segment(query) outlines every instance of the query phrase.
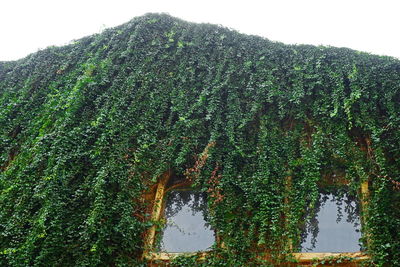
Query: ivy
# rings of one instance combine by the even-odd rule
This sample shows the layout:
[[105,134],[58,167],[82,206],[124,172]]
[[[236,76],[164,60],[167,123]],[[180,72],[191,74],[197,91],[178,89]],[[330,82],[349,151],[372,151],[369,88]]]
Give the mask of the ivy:
[[[286,45],[254,36],[246,36],[225,28],[207,24],[192,24],[161,14],[149,14],[97,35],[89,36],[63,47],[50,47],[14,62],[0,62],[0,266],[142,266],[143,234],[152,224],[141,197],[167,169],[180,176],[188,174],[202,191],[209,192],[211,222],[225,246],[215,249],[201,262],[195,257],[175,259],[174,264],[181,266],[214,266],[273,265],[289,256],[288,243],[299,244],[305,210],[312,210],[318,197],[319,188],[326,178],[337,174],[346,179],[351,195],[357,195],[362,182],[369,181],[370,195],[363,225],[364,242],[373,263],[380,266],[400,264],[400,208],[400,63],[397,59],[372,55],[344,48]],[[273,258],[265,257],[267,251]]]

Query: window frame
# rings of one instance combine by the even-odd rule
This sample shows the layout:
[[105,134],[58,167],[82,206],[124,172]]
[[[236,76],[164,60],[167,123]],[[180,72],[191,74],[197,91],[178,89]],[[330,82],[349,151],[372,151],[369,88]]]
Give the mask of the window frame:
[[[334,261],[335,259],[339,259],[345,257],[350,258],[353,263],[359,263],[368,260],[370,257],[362,251],[355,252],[294,252],[289,254],[294,258],[296,262],[303,264],[310,264],[315,262],[327,259]],[[362,228],[367,216],[367,210],[369,194],[369,181],[365,181],[361,183],[360,190],[360,195],[361,213],[362,215],[360,219],[361,226]],[[292,179],[289,175],[286,182],[286,190],[291,190]],[[290,238],[288,241],[289,250],[293,251],[293,242]],[[289,202],[288,198],[285,198],[285,202]],[[367,248],[369,242],[367,237]]]
[[[155,244],[157,232],[157,225],[152,225],[145,235],[144,247],[144,251],[142,257],[148,260],[153,261],[160,261],[167,262],[177,257],[182,256],[190,256],[197,255],[199,260],[203,260],[210,251],[186,252],[155,252]],[[168,183],[172,177],[171,171],[169,171],[163,175],[157,184],[156,190],[154,194],[154,201],[152,206],[151,217],[151,221],[155,222],[163,219],[163,214],[165,207],[166,194],[170,191],[179,188],[180,188],[192,185],[190,181],[185,181],[172,185],[168,187]],[[218,237],[215,233],[215,241],[219,246]]]

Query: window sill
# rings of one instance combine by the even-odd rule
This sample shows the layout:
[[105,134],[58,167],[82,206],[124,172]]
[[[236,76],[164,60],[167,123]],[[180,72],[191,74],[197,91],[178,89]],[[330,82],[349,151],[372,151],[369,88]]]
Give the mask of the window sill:
[[152,252],[147,254],[146,254],[145,258],[148,260],[153,261],[169,261],[174,259],[180,256],[188,256],[188,257],[197,255],[199,260],[204,260],[208,252]]
[[[294,257],[294,260],[298,263],[305,264],[309,264],[314,263],[318,261],[325,260],[334,261],[339,259],[344,258],[352,263],[360,263],[369,259],[370,257],[366,254],[362,252],[345,252],[343,253],[294,253],[290,254]],[[164,252],[152,252],[147,254],[145,258],[150,261],[160,261],[167,262],[172,260],[180,256],[193,256],[197,255],[199,260],[204,260],[208,252],[170,252],[172,253]]]
[[314,262],[320,260],[327,259],[331,260],[343,258],[350,258],[352,263],[353,262],[361,262],[369,259],[369,256],[362,252],[346,252],[342,253],[294,253],[290,254],[293,255],[294,259],[300,263],[309,263]]

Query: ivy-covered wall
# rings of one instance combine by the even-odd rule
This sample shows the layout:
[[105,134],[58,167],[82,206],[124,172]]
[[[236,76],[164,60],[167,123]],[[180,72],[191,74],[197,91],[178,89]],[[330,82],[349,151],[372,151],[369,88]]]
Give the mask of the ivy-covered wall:
[[368,251],[375,265],[400,266],[400,60],[372,55],[343,48],[319,47],[304,45],[285,45],[254,36],[248,36],[214,25],[188,23],[166,15],[149,14],[102,33],[84,38],[64,47],[51,47],[14,62],[0,62],[0,266],[142,266],[143,234],[152,224],[141,196],[168,169],[176,175],[186,176],[204,191],[208,191],[212,224],[224,242],[225,248],[215,250],[203,264],[211,266],[240,266],[252,263],[268,265],[255,255],[267,250],[277,259],[286,252],[288,239],[298,244],[301,232],[299,225],[306,210],[313,206],[318,196],[318,187],[321,181],[335,172],[340,172],[354,195],[359,194],[360,183],[367,181],[370,185],[369,205],[363,226],[365,241],[369,238]]

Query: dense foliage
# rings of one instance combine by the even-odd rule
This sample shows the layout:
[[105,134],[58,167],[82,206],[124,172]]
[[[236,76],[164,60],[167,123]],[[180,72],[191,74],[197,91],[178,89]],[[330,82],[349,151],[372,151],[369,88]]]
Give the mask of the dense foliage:
[[[204,264],[227,266],[239,266],[249,261],[262,265],[260,253],[268,250],[279,259],[288,249],[288,239],[298,245],[304,210],[314,205],[321,182],[334,173],[346,180],[351,192],[358,195],[361,182],[370,181],[369,205],[364,211],[363,233],[374,264],[400,265],[400,93],[400,61],[389,57],[380,57],[343,48],[318,47],[305,45],[285,45],[254,36],[248,36],[214,25],[189,23],[164,15],[150,14],[63,47],[51,47],[14,62],[0,62],[0,266],[139,266],[143,243],[143,234],[152,224],[141,200],[143,193],[167,170],[193,179],[195,185],[208,192],[211,221],[226,246],[214,250]],[[177,259],[184,266],[194,259]]]

